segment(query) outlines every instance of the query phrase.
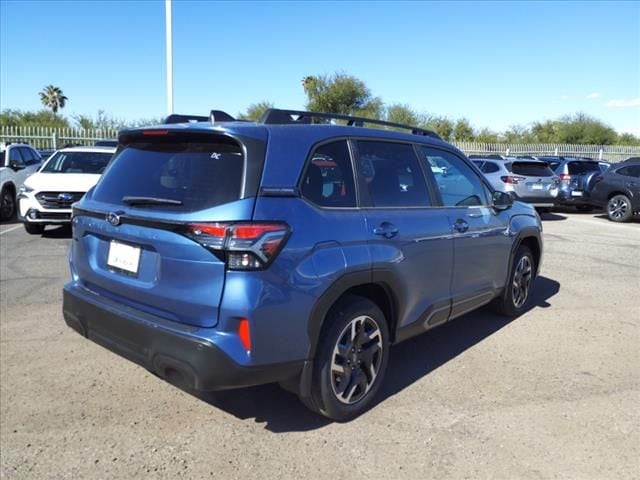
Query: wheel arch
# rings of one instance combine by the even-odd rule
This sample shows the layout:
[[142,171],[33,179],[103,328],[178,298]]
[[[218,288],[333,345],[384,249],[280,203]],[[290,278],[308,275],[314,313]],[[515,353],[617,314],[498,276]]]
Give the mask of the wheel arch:
[[397,323],[397,300],[391,287],[387,283],[373,282],[372,271],[365,271],[348,273],[336,280],[317,301],[312,310],[308,325],[309,344],[308,359],[314,358],[320,336],[326,325],[326,320],[333,309],[339,306],[343,298],[350,295],[356,295],[369,299],[381,309],[388,323],[391,343],[395,338]]

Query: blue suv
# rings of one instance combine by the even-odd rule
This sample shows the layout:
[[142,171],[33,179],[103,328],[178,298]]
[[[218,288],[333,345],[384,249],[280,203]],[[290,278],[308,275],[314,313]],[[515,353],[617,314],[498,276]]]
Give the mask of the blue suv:
[[[427,130],[355,117],[271,109],[257,123],[236,121],[223,112],[213,111],[211,117],[169,116],[164,125],[121,131],[118,150],[98,184],[73,206],[73,243],[69,256],[72,280],[64,287],[63,311],[66,324],[84,336],[189,390],[209,391],[276,382],[297,393],[308,408],[337,421],[349,420],[371,406],[384,378],[391,346],[491,302],[501,313],[515,317],[526,310],[542,256],[541,221],[533,208],[491,188],[478,169],[459,151]],[[365,128],[368,123],[388,128]]]

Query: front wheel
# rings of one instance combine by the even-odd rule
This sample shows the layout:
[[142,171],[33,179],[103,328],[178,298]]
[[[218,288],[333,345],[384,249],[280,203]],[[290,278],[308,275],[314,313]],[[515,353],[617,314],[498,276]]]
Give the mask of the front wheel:
[[494,310],[498,313],[510,317],[515,317],[521,314],[525,311],[529,301],[531,290],[535,277],[535,262],[531,251],[527,246],[521,245],[518,249],[514,258],[510,274],[508,279],[502,296],[496,299],[493,303]]
[[16,209],[16,204],[15,197],[13,191],[9,188],[3,188],[0,194],[0,220],[4,221],[9,220],[14,216]]
[[329,313],[327,327],[323,334],[318,348],[314,367],[312,391],[312,410],[336,421],[346,421],[356,417],[370,407],[382,383],[387,367],[390,344],[387,320],[378,306],[367,298],[348,295]]
[[620,194],[612,197],[607,204],[607,209],[608,217],[611,221],[618,222],[626,222],[630,220],[632,216],[632,212],[631,203],[629,199],[626,195]]

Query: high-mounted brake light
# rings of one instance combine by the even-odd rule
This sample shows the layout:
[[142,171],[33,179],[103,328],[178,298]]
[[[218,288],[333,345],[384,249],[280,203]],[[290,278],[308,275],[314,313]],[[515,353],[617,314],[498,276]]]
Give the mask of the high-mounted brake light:
[[254,222],[246,223],[197,223],[188,225],[184,234],[215,253],[225,253],[227,267],[231,270],[256,270],[265,268],[273,261],[284,245],[290,233],[288,225],[281,223],[260,223]]
[[167,135],[169,132],[169,130],[146,130],[142,132],[142,134],[148,136],[152,136]]

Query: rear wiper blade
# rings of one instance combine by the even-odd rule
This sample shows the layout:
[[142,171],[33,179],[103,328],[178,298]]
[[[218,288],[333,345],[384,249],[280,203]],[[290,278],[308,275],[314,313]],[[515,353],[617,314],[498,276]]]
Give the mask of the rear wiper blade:
[[154,197],[134,196],[125,196],[121,198],[123,202],[129,205],[181,205],[184,203],[179,200],[170,199]]

